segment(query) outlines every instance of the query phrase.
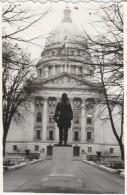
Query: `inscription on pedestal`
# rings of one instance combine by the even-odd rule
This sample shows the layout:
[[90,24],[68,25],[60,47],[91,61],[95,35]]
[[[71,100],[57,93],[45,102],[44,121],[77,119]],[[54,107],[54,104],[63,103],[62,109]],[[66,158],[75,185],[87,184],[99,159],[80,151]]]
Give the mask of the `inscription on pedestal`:
[[72,147],[68,147],[60,146],[62,147],[56,146],[54,146],[53,151],[53,173],[58,173],[56,174],[62,173],[66,174],[67,173],[72,173],[72,157],[73,159],[72,152]]

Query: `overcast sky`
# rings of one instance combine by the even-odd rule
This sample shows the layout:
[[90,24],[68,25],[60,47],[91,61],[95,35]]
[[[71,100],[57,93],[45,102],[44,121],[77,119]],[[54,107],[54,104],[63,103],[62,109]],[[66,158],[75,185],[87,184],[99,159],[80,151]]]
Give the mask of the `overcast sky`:
[[[22,47],[30,53],[32,59],[40,59],[40,56],[45,44],[46,38],[51,31],[54,27],[61,23],[61,21],[63,18],[63,12],[66,6],[69,6],[71,13],[72,22],[77,25],[80,29],[89,31],[87,32],[94,35],[96,33],[95,28],[89,26],[91,25],[88,24],[93,23],[94,25],[94,21],[98,20],[97,15],[96,17],[97,10],[99,6],[99,3],[92,2],[90,3],[76,3],[78,4],[60,2],[58,3],[51,3],[49,2],[45,4],[33,3],[21,4],[21,7],[30,7],[33,9],[33,13],[40,13],[49,8],[50,8],[50,12],[45,16],[37,23],[26,31],[22,33],[20,33],[20,37],[25,37],[25,39],[28,39],[42,35],[42,39],[34,40],[34,43],[38,44],[40,46],[31,45],[33,44],[28,44],[20,43]],[[103,27],[101,23],[100,29],[103,34]],[[11,31],[12,26],[7,29]]]

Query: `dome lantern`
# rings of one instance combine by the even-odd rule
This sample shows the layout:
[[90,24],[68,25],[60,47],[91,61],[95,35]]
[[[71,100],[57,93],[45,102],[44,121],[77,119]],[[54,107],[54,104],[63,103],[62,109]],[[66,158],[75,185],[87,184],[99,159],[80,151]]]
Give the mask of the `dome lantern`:
[[62,21],[63,22],[72,22],[72,19],[70,17],[71,11],[68,6],[67,6],[64,11],[64,17]]

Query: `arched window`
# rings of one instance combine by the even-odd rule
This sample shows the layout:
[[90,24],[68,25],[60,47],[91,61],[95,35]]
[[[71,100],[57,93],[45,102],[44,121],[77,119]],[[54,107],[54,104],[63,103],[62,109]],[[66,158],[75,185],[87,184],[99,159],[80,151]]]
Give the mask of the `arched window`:
[[78,141],[79,139],[79,133],[80,132],[76,131],[74,133],[74,141]]
[[42,116],[41,112],[38,112],[37,115],[37,120],[35,121],[39,122],[42,122]]
[[36,130],[36,139],[40,139],[41,138],[41,134],[40,130]]
[[87,115],[87,123],[88,125],[92,125],[92,115]]
[[88,131],[87,134],[87,140],[91,140],[92,138],[92,132]]
[[53,130],[49,130],[49,140],[53,140],[54,136],[53,134]]

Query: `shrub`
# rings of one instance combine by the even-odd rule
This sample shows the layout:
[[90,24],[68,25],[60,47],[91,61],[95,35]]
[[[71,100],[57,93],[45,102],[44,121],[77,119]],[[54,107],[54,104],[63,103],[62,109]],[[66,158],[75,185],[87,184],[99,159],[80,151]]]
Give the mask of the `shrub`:
[[29,160],[38,159],[39,159],[40,155],[40,153],[30,153],[29,156]]
[[96,155],[87,155],[87,160],[90,161],[96,161],[96,157],[97,159]]
[[108,167],[115,169],[124,169],[124,162],[122,161],[118,161],[114,162],[116,161],[110,161],[112,162],[108,162],[107,168]]

